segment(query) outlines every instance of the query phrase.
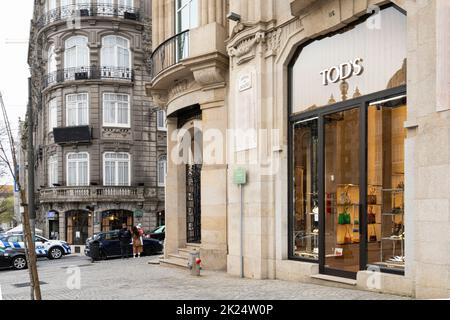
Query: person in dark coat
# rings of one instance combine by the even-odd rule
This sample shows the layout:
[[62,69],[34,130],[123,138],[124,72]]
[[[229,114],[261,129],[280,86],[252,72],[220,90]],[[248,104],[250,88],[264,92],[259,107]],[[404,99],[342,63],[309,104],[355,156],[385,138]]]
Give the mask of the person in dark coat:
[[121,255],[122,259],[128,258],[129,254],[129,249],[131,241],[131,233],[128,229],[127,224],[123,223],[122,228],[119,232],[119,236]]

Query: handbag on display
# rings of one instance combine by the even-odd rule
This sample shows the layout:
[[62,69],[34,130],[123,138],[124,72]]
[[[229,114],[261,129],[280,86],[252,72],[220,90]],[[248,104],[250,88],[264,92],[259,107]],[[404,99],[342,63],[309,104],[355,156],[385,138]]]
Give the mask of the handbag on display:
[[367,203],[370,205],[375,205],[377,203],[377,199],[376,190],[375,188],[371,188],[370,190],[370,194],[368,196]]

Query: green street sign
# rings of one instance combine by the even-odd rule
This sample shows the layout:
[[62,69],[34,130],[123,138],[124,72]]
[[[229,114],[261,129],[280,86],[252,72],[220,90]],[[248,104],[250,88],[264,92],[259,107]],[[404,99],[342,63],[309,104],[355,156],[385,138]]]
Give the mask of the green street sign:
[[233,181],[234,179],[234,184],[239,185],[245,185],[247,182],[247,174],[246,169],[241,167],[242,168],[236,168],[234,171],[234,176]]
[[134,218],[142,218],[144,214],[144,213],[143,211],[138,209],[139,210],[135,210],[134,213]]

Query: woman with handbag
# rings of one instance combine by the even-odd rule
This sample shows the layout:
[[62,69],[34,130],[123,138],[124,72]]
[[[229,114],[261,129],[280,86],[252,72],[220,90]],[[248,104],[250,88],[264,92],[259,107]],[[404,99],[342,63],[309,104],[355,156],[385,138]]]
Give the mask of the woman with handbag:
[[133,254],[133,258],[140,257],[143,251],[143,244],[142,237],[137,227],[135,225],[132,230],[132,234]]

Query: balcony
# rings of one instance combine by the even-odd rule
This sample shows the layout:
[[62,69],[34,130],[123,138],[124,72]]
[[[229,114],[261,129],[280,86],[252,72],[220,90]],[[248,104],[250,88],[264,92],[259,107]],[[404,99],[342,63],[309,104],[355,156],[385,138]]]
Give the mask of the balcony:
[[151,75],[152,79],[156,78],[160,73],[169,68],[180,63],[180,61],[189,57],[189,29],[168,39],[156,48],[151,57]]
[[111,67],[104,66],[100,67],[94,66],[89,67],[85,67],[69,68],[58,70],[54,72],[50,73],[44,78],[43,83],[43,89],[44,89],[52,85],[62,83],[66,81],[98,80],[103,80],[107,79],[114,80],[120,80],[125,81],[134,82],[134,70],[129,68]]
[[119,18],[136,21],[141,21],[140,9],[132,7],[98,3],[99,4],[80,4],[64,6],[45,12],[37,21],[37,27],[40,29],[50,24],[57,22],[73,21],[74,18],[105,17]]
[[41,203],[70,202],[95,202],[99,201],[112,202],[143,202],[148,195],[152,196],[150,192],[146,191],[145,187],[124,187],[86,186],[84,187],[60,187],[44,189],[40,190],[39,198]]

